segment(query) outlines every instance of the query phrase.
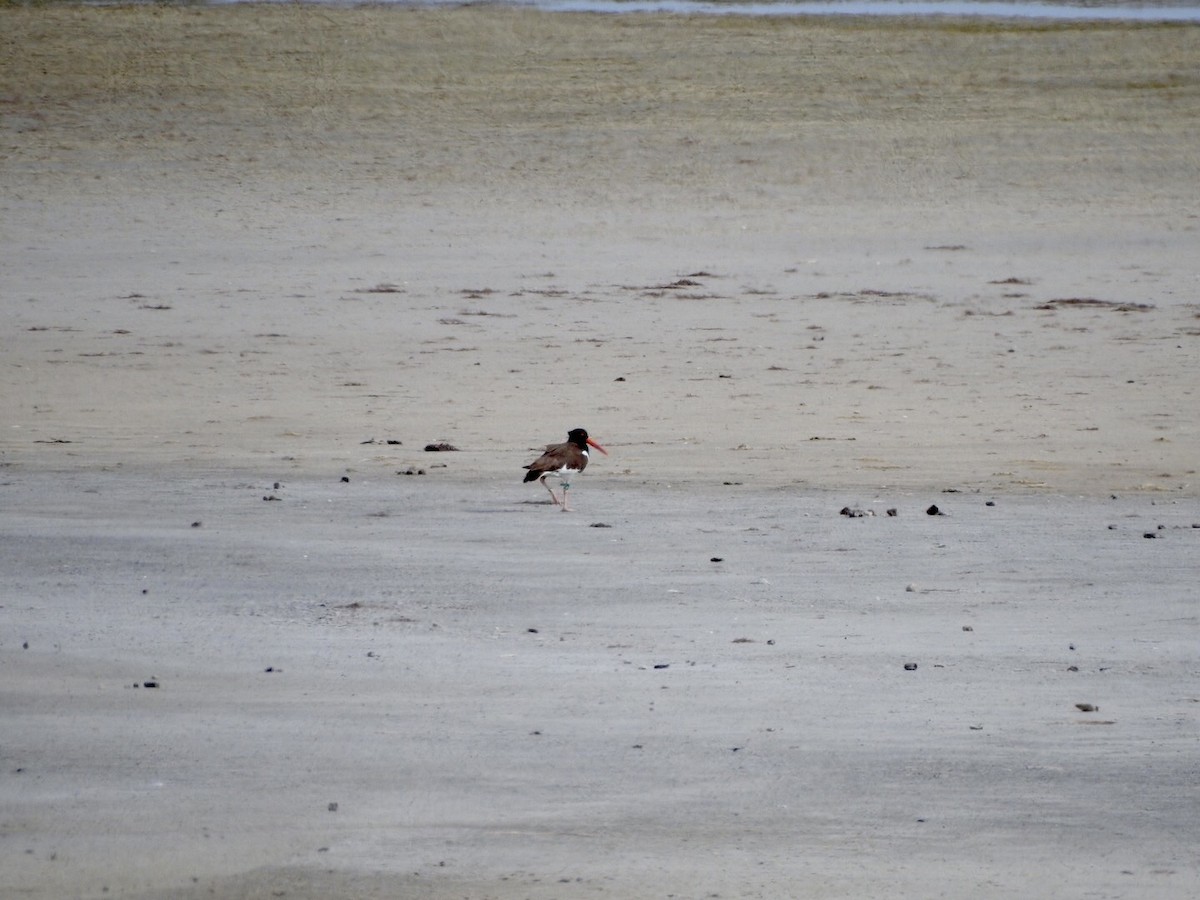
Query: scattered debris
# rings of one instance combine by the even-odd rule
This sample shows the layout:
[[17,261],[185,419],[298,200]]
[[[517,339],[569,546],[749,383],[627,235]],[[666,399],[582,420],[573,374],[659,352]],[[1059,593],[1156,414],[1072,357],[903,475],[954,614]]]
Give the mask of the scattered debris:
[[860,508],[852,508],[847,506],[842,508],[840,511],[840,515],[852,518],[875,516],[874,510],[864,510]]
[[1065,308],[1094,308],[1107,309],[1118,312],[1141,312],[1153,310],[1155,307],[1151,304],[1130,303],[1100,300],[1095,298],[1086,297],[1084,298],[1064,298],[1052,299],[1033,308],[1039,310],[1055,310]]
[[458,451],[458,448],[447,442],[428,443],[424,448],[425,452],[443,452]]

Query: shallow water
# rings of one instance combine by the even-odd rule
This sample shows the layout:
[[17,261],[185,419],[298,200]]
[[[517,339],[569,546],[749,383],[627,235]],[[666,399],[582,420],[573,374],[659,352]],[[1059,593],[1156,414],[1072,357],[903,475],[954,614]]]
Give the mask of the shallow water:
[[[744,0],[562,0],[375,0],[405,6],[454,6],[483,4],[521,6],[556,12],[593,12],[614,14],[654,13],[765,16],[934,16],[1037,19],[1067,21],[1112,21],[1200,23],[1200,6],[1190,0],[1159,0],[1143,3],[1126,0],[1091,0],[1087,2],[1026,2],[1022,0]],[[310,0],[331,5],[354,5],[353,0]],[[214,3],[236,3],[244,0],[209,0]]]
[[1100,20],[1161,21],[1200,22],[1200,6],[1171,3],[1134,5],[1121,3],[1080,5],[1068,3],[998,2],[991,0],[845,0],[817,0],[813,2],[795,2],[791,0],[770,0],[755,2],[725,2],[721,0],[517,0],[520,4],[553,11],[584,11],[614,13],[663,12],[684,14],[763,15],[948,16],[972,16],[1002,18],[1029,18],[1082,21]]

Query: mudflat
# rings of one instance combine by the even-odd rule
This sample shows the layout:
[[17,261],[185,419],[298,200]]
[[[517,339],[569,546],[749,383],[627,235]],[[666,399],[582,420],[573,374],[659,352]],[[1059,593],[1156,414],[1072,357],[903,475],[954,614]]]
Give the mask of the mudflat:
[[[1086,897],[1194,897],[1200,876],[1191,843],[1199,698],[1195,686],[1200,337],[1200,29],[1190,26],[927,20],[574,15],[479,7],[434,10],[290,5],[83,7],[0,7],[0,299],[6,319],[0,375],[0,894],[23,897]],[[608,448],[572,486],[573,513],[558,513],[520,467],[578,425]]]

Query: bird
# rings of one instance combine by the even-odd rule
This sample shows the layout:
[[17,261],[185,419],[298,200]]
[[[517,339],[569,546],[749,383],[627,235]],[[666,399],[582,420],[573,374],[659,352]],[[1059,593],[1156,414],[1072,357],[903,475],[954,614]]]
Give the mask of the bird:
[[[523,480],[524,484],[538,479],[550,493],[553,503],[560,506],[562,511],[569,511],[567,496],[571,478],[584,470],[589,460],[589,446],[608,456],[604,447],[591,439],[584,428],[576,428],[569,431],[566,442],[547,445],[543,454],[535,461],[524,467],[527,471]],[[558,478],[562,488],[561,501],[546,479],[552,477]]]

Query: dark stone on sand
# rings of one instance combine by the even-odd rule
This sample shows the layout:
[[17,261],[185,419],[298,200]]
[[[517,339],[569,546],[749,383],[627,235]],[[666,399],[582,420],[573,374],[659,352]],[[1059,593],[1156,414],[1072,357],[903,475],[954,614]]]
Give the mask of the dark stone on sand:
[[1075,665],[1072,665],[1067,668],[1068,673],[1069,672],[1077,672],[1079,671],[1079,667]]
[[654,664],[653,668],[656,669],[665,669],[669,667],[669,664]]
[[446,442],[440,442],[428,444],[423,448],[427,452],[439,452],[458,451],[458,448]]
[[1142,536],[1146,539],[1158,539],[1158,534],[1154,532],[1147,532]]
[[606,523],[600,522],[590,523],[589,527],[594,528],[611,528],[612,526]]
[[710,558],[710,562],[717,563],[722,562],[724,558],[715,556]]
[[282,499],[274,495],[266,495],[261,498],[265,501],[278,501]]
[[1083,712],[1099,712],[1099,707],[1089,703],[1075,703],[1076,708]]
[[340,480],[341,483],[349,483],[351,479],[347,476],[342,476]]
[[159,688],[159,682],[155,680],[148,680],[143,682],[143,687],[148,688]]
[[992,507],[996,506],[995,501],[990,500],[985,502],[985,506]]
[[898,516],[898,510],[895,508],[889,508],[886,512],[887,516],[894,517]]
[[907,671],[914,671],[918,669],[918,664],[914,662],[904,663],[904,669]]
[[851,508],[847,506],[842,508],[840,511],[840,515],[852,518],[862,517],[866,517],[869,513],[860,508]]
[[933,516],[944,515],[944,513],[939,509],[937,505],[931,505],[926,511],[927,515]]
[[201,521],[197,520],[192,522],[191,525],[192,528],[198,528],[202,525]]

